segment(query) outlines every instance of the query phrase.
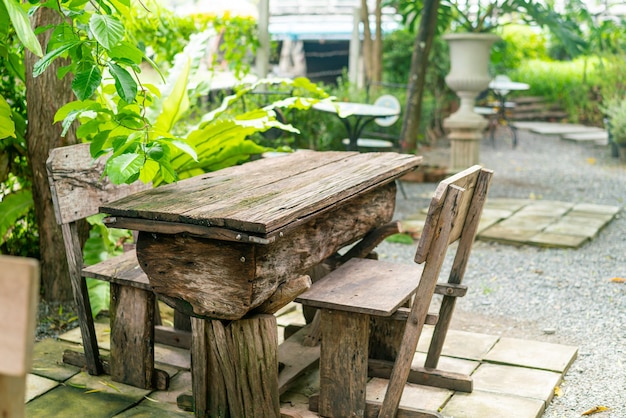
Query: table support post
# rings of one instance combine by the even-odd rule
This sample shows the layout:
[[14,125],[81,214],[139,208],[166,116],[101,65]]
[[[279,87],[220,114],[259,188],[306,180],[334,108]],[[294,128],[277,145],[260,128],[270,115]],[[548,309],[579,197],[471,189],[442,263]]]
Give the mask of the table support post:
[[274,316],[263,314],[244,319],[233,321],[207,320],[192,318],[192,383],[196,417],[259,417],[276,418],[280,417],[280,410],[278,386],[278,361],[277,350],[278,344],[276,320]]

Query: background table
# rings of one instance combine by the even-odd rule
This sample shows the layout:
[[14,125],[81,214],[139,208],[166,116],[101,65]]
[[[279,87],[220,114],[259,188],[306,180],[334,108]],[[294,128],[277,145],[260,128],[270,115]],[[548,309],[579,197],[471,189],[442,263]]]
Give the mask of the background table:
[[197,416],[204,416],[211,410],[231,411],[224,416],[253,416],[246,409],[268,411],[267,416],[278,416],[278,383],[275,318],[270,314],[282,303],[287,303],[306,288],[306,271],[343,247],[358,240],[375,228],[389,222],[394,213],[396,188],[394,180],[417,166],[422,158],[405,154],[301,151],[283,157],[267,158],[138,193],[102,207],[101,211],[110,215],[109,223],[114,226],[139,230],[137,257],[155,292],[169,304],[196,317],[192,319],[192,363],[193,387]]
[[369,104],[348,102],[319,102],[312,107],[317,110],[335,114],[339,117],[345,127],[349,141],[348,151],[357,151],[357,141],[366,125],[375,119],[399,115],[399,110],[393,109],[387,107]]

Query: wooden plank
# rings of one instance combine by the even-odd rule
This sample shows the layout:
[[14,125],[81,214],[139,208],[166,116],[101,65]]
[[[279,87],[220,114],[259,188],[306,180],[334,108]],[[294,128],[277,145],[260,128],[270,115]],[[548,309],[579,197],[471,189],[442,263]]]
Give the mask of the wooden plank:
[[0,255],[0,319],[0,384],[0,417],[13,418],[24,418],[25,411],[26,376],[31,367],[32,355],[37,314],[37,308],[39,285],[39,263],[33,259]]
[[367,362],[368,356],[369,316],[340,311],[334,311],[323,309],[321,313],[321,324],[322,338],[320,356],[320,395],[319,408],[320,416],[337,418],[350,417],[363,417],[366,404]]
[[[83,369],[86,365],[86,359],[84,353],[71,350],[65,350],[63,354],[63,363],[75,366]],[[167,390],[169,386],[170,378],[169,374],[163,370],[154,368],[152,387],[158,390]],[[101,365],[103,369],[103,373],[110,375],[111,370],[109,357],[105,356],[101,356]]]
[[170,327],[158,325],[155,325],[155,343],[158,343],[180,348],[187,349],[191,348],[191,332]]
[[[434,369],[428,369],[421,367],[412,366],[408,374],[407,382],[417,384],[448,389],[462,392],[471,393],[473,389],[473,381],[471,376],[463,374]],[[393,361],[382,359],[375,359],[370,357],[368,371],[369,376],[389,379],[393,366]]]
[[423,267],[419,265],[406,265],[375,260],[354,258],[348,261],[314,284],[310,290],[299,296],[296,300],[302,304],[319,308],[332,309],[337,308],[348,311],[379,316],[391,316],[409,297],[417,288]]
[[110,357],[111,367],[111,377],[115,381],[146,389],[152,387],[154,370],[154,322],[155,297],[153,292],[112,283],[110,291],[111,295],[110,311],[111,315]]
[[334,153],[306,153],[306,158],[288,156],[258,161],[277,161],[274,165],[255,162],[169,185],[103,206],[101,210],[114,216],[130,216],[144,219],[177,222],[222,227],[245,232],[269,233],[287,225],[304,215],[321,211],[340,201],[367,191],[380,184],[391,181],[417,166],[422,158],[404,154],[386,153],[372,154]]
[[97,264],[83,268],[82,273],[83,277],[89,277],[118,284],[146,290],[152,290],[147,276],[139,266],[135,250],[131,250],[120,255],[103,261]]
[[320,354],[320,346],[305,346],[302,344],[304,339],[308,334],[311,324],[303,327],[280,344],[278,348],[278,362],[283,365],[278,377],[279,394],[286,392],[301,374],[318,365]]
[[113,201],[142,190],[151,189],[151,185],[136,182],[131,185],[114,185],[106,178],[102,178],[106,157],[101,157],[95,160],[91,157],[88,143],[52,149],[46,163],[55,211],[57,223],[64,224],[76,221],[97,213],[100,205],[106,202]]
[[37,314],[37,307],[39,283],[39,265],[36,260],[20,257],[0,256],[0,318],[3,318],[0,322],[0,374],[11,376],[22,376],[27,374],[31,367],[33,339]]

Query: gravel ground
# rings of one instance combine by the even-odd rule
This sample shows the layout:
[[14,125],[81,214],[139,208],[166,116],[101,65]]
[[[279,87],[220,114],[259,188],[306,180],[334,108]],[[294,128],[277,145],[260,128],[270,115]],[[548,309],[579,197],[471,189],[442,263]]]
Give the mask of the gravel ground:
[[[626,278],[626,213],[622,212],[592,240],[578,249],[552,249],[527,246],[518,247],[479,241],[474,245],[465,279],[470,289],[467,296],[458,301],[453,327],[471,331],[575,346],[579,348],[578,356],[561,385],[562,395],[554,398],[543,417],[556,418],[580,417],[582,413],[596,406],[607,406],[610,410],[594,416],[626,418],[626,284],[610,281],[615,277]],[[482,165],[495,171],[489,197],[530,198],[624,206],[626,198],[626,164],[610,157],[609,149],[588,144],[575,144],[552,137],[544,137],[520,131],[520,144],[516,150],[492,147],[483,143],[480,157]],[[403,183],[408,199],[399,195],[396,220],[427,206],[436,184]],[[383,243],[377,250],[382,257],[401,262],[412,259],[415,247],[399,244]],[[447,162],[446,153],[425,151],[425,163]]]

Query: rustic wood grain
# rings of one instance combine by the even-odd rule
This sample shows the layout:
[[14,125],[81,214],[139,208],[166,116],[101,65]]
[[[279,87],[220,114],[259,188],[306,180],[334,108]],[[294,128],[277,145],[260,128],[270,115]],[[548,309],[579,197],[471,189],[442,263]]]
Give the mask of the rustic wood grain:
[[152,388],[154,371],[154,323],[155,295],[150,291],[112,283],[110,287],[111,298],[110,309],[111,328],[110,343],[110,369],[112,380],[142,388]]
[[279,394],[286,392],[301,374],[310,369],[319,366],[320,349],[319,345],[307,347],[303,345],[303,340],[308,334],[308,330],[311,325],[307,325],[296,332],[284,341],[278,348],[278,355],[279,363],[284,366],[278,375]]
[[118,256],[108,259],[96,264],[82,268],[82,276],[89,277],[101,280],[146,290],[151,290],[150,284],[148,278],[143,270],[139,267],[135,250],[131,250]]
[[266,159],[204,175],[141,193],[103,206],[100,211],[117,216],[159,221],[180,222],[199,225],[223,227],[244,232],[268,234],[283,227],[305,215],[327,210],[342,200],[367,192],[383,183],[390,182],[418,165],[422,157],[391,153],[370,153],[366,154],[335,152],[306,152],[273,159]]
[[363,417],[366,407],[366,394],[368,350],[369,316],[346,312],[323,309],[321,313],[321,324],[322,336],[320,356],[320,389],[319,408],[320,416],[337,418],[350,417]]
[[276,319],[273,315],[259,315],[225,324],[218,320],[204,320],[192,317],[193,340],[192,357],[193,392],[196,405],[196,416],[201,417],[208,416],[233,417],[261,417],[276,418],[280,416],[278,384],[278,361]]
[[395,184],[391,183],[363,195],[358,196],[311,220],[268,245],[220,241],[183,235],[160,234],[140,232],[137,246],[137,255],[141,268],[147,273],[152,287],[156,293],[166,296],[163,300],[172,305],[172,299],[188,303],[176,303],[174,308],[185,309],[185,313],[209,318],[239,319],[272,296],[281,283],[303,274],[311,267],[321,262],[341,248],[361,238],[370,230],[388,223],[393,214],[395,203]]
[[0,319],[0,384],[0,417],[13,418],[24,418],[25,411],[26,377],[31,368],[32,352],[34,341],[39,285],[39,265],[36,260],[19,257],[0,256]]
[[126,196],[133,193],[152,188],[152,186],[138,182],[128,185],[114,185],[108,179],[101,176],[106,160],[104,156],[95,160],[91,157],[88,143],[52,149],[46,164],[58,224],[66,224],[89,216],[98,212],[99,206],[103,204]]
[[275,292],[264,302],[261,305],[254,309],[253,313],[260,314],[273,314],[294,300],[299,295],[306,290],[310,288],[311,284],[311,279],[308,275],[304,275],[287,280],[278,286]]

